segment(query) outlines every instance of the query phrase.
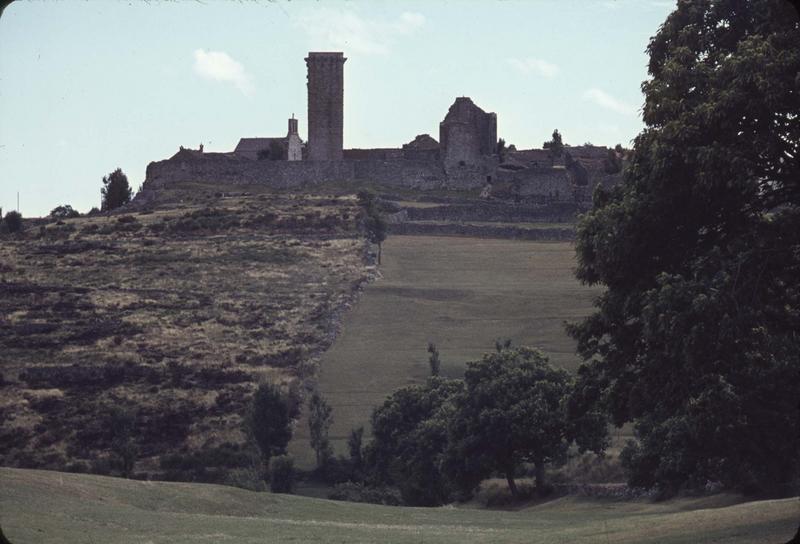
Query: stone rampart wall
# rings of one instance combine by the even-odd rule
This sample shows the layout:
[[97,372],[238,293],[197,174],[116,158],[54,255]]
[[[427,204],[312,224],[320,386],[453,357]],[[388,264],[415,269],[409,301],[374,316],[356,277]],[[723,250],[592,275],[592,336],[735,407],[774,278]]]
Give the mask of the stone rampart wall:
[[464,221],[516,223],[521,222],[572,222],[579,210],[575,204],[569,202],[553,203],[545,205],[510,205],[506,203],[498,203],[486,202],[463,205],[448,205],[423,208],[405,208],[406,218],[411,221]]
[[453,223],[440,224],[420,223],[397,223],[389,226],[389,233],[397,235],[430,235],[463,236],[486,238],[504,238],[533,240],[566,241],[575,240],[575,230],[568,227],[560,228],[556,227],[550,228],[529,228],[499,225],[476,225]]

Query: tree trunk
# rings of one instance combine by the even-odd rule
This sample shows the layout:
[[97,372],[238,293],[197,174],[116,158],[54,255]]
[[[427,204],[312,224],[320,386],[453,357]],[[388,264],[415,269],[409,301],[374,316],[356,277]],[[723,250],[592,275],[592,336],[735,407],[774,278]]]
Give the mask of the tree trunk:
[[515,467],[512,465],[506,469],[506,476],[509,488],[513,498],[516,499],[518,496],[518,489],[514,480]]
[[378,243],[378,257],[377,262],[379,266],[381,264],[382,250],[382,244],[380,243]]
[[537,493],[540,495],[546,494],[545,469],[545,464],[543,461],[535,462],[535,480]]

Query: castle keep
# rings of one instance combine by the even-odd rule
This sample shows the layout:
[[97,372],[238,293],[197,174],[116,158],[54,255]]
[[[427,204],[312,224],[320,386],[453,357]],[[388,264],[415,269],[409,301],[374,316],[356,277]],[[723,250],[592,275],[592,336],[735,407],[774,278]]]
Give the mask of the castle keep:
[[565,162],[542,149],[518,150],[512,147],[500,155],[497,148],[497,115],[482,109],[466,96],[456,98],[439,125],[439,142],[428,134],[420,134],[399,148],[345,149],[343,144],[344,110],[344,65],[347,60],[341,52],[309,52],[305,60],[307,67],[308,141],[304,144],[298,132],[298,120],[291,116],[286,136],[242,138],[232,152],[212,153],[182,148],[172,158],[148,164],[145,183],[151,186],[178,181],[196,181],[222,184],[247,183],[263,183],[278,188],[292,188],[337,182],[359,183],[424,190],[436,189],[475,190],[485,197],[505,196],[543,202],[588,200],[595,185],[616,183],[617,176],[604,173],[602,163],[608,152],[607,148],[594,146],[568,147],[569,157]]
[[308,133],[308,160],[343,160],[343,102],[344,80],[343,67],[346,60],[341,53],[317,53],[311,52],[305,60],[307,65]]

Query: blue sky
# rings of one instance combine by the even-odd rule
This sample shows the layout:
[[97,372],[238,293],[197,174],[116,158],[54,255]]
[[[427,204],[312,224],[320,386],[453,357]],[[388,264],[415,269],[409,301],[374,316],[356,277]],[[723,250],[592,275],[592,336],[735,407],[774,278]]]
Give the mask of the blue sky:
[[18,190],[23,216],[45,215],[56,205],[68,203],[83,212],[98,204],[102,176],[121,166],[135,189],[143,182],[148,162],[170,157],[180,145],[196,148],[201,141],[209,151],[231,151],[240,137],[284,135],[292,112],[299,118],[301,138],[306,136],[305,56],[309,50],[345,52],[345,147],[397,147],[426,132],[438,139],[438,125],[456,96],[470,96],[481,108],[498,114],[498,135],[518,147],[539,147],[557,127],[567,143],[628,144],[642,128],[640,83],[646,78],[646,45],[675,4],[669,0],[385,1],[161,2],[65,1],[12,2],[0,18],[0,205],[5,211],[15,208]]

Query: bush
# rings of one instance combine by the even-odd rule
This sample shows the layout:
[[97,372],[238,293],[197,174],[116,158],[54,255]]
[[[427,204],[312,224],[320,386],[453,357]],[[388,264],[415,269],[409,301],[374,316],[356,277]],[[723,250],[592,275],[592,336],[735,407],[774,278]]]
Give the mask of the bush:
[[12,233],[20,231],[22,227],[22,215],[17,211],[11,211],[6,213],[3,223],[5,229],[10,233]]
[[71,205],[66,204],[58,206],[52,210],[49,215],[51,218],[56,219],[74,218],[80,216],[80,214],[77,210],[73,209]]
[[292,433],[289,403],[287,398],[276,385],[268,384],[261,384],[255,394],[249,410],[245,418],[246,431],[251,435],[265,460],[275,455],[284,454]]
[[395,489],[387,487],[371,487],[359,483],[349,482],[334,485],[334,490],[327,495],[329,499],[334,500],[385,505],[392,506],[398,506],[402,504],[400,493]]
[[269,466],[270,490],[274,493],[291,493],[294,482],[294,463],[292,457],[288,455],[280,455],[270,459]]

